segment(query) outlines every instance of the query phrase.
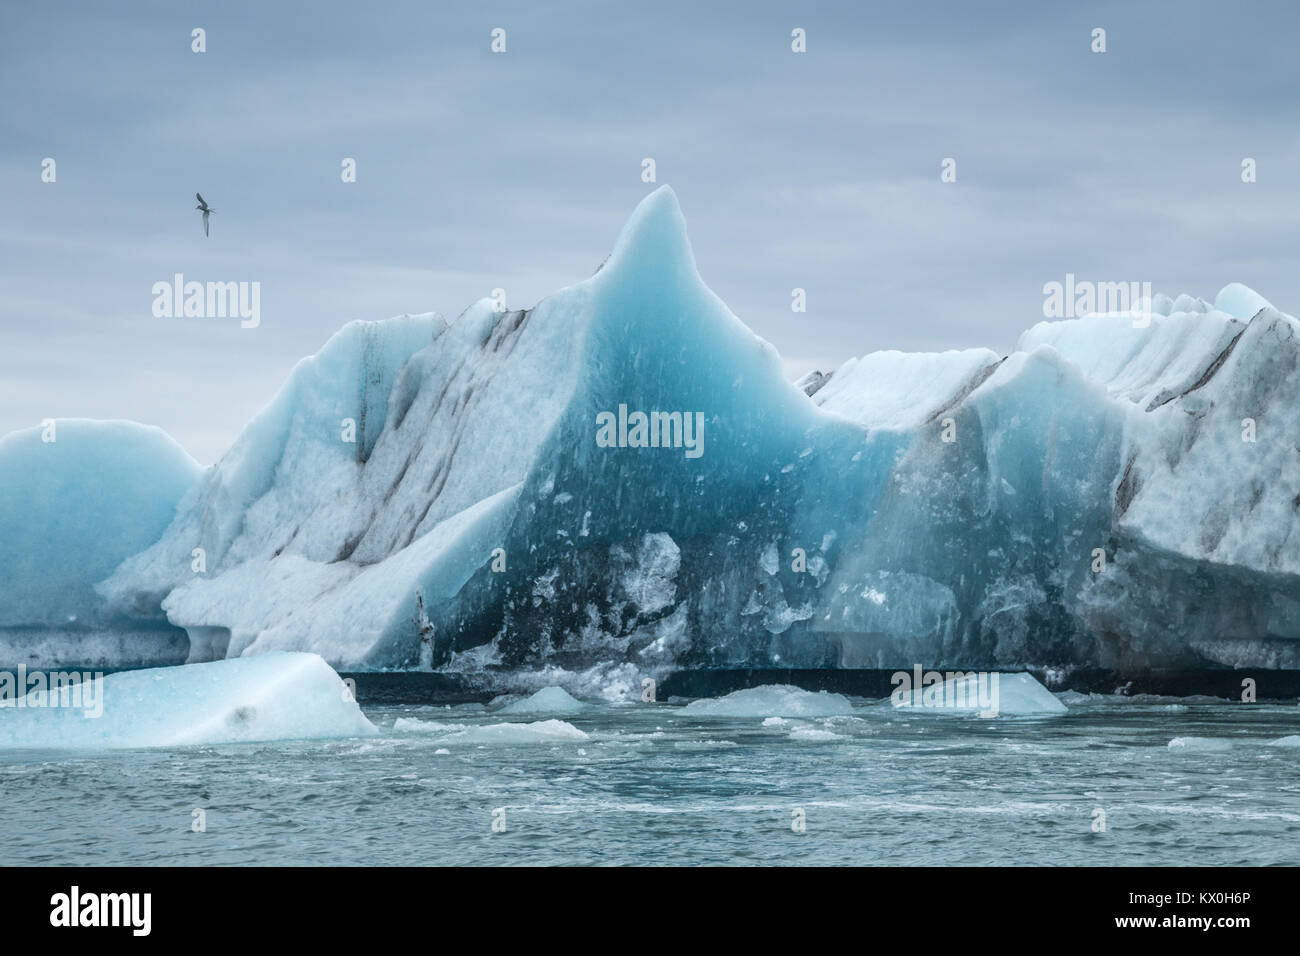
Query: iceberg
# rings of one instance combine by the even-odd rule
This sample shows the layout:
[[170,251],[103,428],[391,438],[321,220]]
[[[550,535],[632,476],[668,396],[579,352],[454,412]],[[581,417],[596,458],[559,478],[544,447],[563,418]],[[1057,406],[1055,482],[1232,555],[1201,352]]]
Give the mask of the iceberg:
[[[157,435],[138,466],[148,475],[127,532],[88,544],[95,558],[72,569],[64,546],[36,550],[0,571],[22,599],[5,605],[2,634],[28,636],[24,660],[135,653],[199,662],[285,651],[317,653],[338,669],[436,669],[484,678],[503,673],[615,672],[632,690],[677,668],[931,667],[1014,671],[1029,667],[1300,666],[1300,345],[1297,322],[1250,289],[1231,283],[1213,301],[1156,295],[1149,309],[1035,324],[1006,356],[982,348],[929,354],[871,353],[789,383],[774,349],[747,329],[701,281],[675,193],[663,186],[642,200],[596,273],[524,310],[505,311],[485,298],[451,321],[432,313],[348,324],[294,372],[218,463],[198,474]],[[42,513],[21,504],[35,446],[12,436],[0,448],[0,486],[8,533],[39,543]],[[95,425],[59,433],[68,490],[50,489],[50,508],[95,482]],[[83,500],[80,528],[108,527],[114,504]],[[56,648],[41,636],[55,626],[71,636]]]
[[0,438],[0,640],[0,661],[13,664],[30,660],[56,665],[66,660],[83,665],[175,663],[186,655],[185,633],[157,613],[111,614],[94,587],[125,559],[154,543],[173,521],[182,498],[200,478],[201,467],[162,430],[130,422],[59,419]]
[[[485,299],[448,324],[434,315],[348,326],[295,371],[282,392],[203,478],[174,522],[154,544],[124,561],[98,588],[108,607],[126,616],[143,607],[189,634],[190,661],[273,650],[312,650],[343,668],[452,666],[456,656],[491,643],[499,665],[545,663],[577,670],[608,659],[636,663],[652,673],[695,653],[724,660],[748,657],[754,636],[771,637],[808,613],[776,594],[762,620],[740,619],[748,591],[706,612],[741,625],[732,645],[705,652],[683,580],[704,584],[698,570],[739,533],[754,565],[795,513],[813,463],[790,465],[811,438],[821,445],[838,435],[844,459],[855,427],[820,413],[783,377],[776,351],[753,336],[699,280],[674,193],[662,188],[643,201],[597,274],[525,311],[499,312]],[[626,411],[663,426],[663,446],[598,445],[598,417]],[[198,546],[208,555],[205,573],[193,574],[187,557]],[[726,375],[718,375],[708,356],[726,356]]]
[[300,739],[371,736],[379,732],[361,712],[344,681],[318,655],[277,653],[242,659],[116,673],[93,679],[87,686],[69,685],[54,691],[36,691],[20,699],[7,698],[0,708],[0,748],[75,749],[79,750],[169,747]]

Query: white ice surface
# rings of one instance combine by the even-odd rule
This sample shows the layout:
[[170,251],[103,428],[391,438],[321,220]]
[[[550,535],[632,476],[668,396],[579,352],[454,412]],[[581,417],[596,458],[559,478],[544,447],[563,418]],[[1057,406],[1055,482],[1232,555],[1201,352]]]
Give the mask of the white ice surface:
[[906,353],[895,351],[881,351],[848,361],[833,374],[829,382],[812,396],[812,401],[827,411],[841,415],[869,428],[904,430],[921,426],[966,393],[998,364],[999,356],[987,348],[937,353]]

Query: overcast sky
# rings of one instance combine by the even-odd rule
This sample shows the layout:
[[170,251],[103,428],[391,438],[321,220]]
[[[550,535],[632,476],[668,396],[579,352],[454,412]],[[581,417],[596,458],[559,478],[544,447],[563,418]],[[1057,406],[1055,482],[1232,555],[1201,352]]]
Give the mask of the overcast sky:
[[[453,316],[498,286],[518,308],[589,275],[609,251],[623,221],[651,186],[640,181],[643,157],[678,192],[703,277],[746,323],[780,350],[790,375],[879,349],[931,350],[985,345],[1004,352],[1042,315],[1044,282],[1080,279],[1152,282],[1155,291],[1213,296],[1228,281],[1243,281],[1292,314],[1300,313],[1300,74],[1297,3],[1048,3],[523,3],[335,2],[107,3],[7,4],[0,25],[0,434],[53,417],[128,418],[162,426],[202,462],[214,462],[300,359],[348,320],[434,310]],[[192,280],[261,282],[261,327],[241,330],[237,320],[154,318],[152,285],[179,272]],[[206,239],[192,197],[197,189],[216,211]],[[357,183],[340,181],[342,158],[357,159]],[[807,289],[808,312],[791,312],[792,288]],[[507,53],[490,52],[492,28],[506,29]],[[943,158],[957,160],[957,183],[939,181]],[[1241,182],[1242,158],[1257,160],[1258,182]],[[192,28],[206,29],[207,53],[191,53]],[[1092,28],[1105,28],[1107,53],[1090,52]],[[807,53],[790,51],[794,27],[807,30]],[[41,182],[43,158],[56,160],[57,182]]]

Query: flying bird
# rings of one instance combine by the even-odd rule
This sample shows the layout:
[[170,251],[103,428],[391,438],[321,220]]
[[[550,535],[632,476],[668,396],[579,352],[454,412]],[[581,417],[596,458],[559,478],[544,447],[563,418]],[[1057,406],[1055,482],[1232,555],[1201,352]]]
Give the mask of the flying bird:
[[205,236],[209,235],[209,216],[214,210],[210,209],[206,202],[200,194],[196,192],[196,197],[200,205],[194,208],[202,211],[203,217],[203,224]]

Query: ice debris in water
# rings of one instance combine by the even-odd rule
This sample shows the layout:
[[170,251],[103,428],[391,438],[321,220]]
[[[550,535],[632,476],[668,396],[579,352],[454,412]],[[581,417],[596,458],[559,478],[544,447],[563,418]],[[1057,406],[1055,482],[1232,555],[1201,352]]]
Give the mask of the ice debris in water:
[[411,718],[397,718],[394,723],[393,730],[399,733],[414,733],[445,734],[466,729],[470,725],[448,723]]
[[812,692],[790,685],[765,685],[736,691],[719,698],[694,700],[681,710],[694,716],[725,717],[808,717],[848,715],[854,710],[848,699],[841,695],[824,691]]
[[1213,752],[1225,752],[1233,750],[1240,746],[1262,746],[1288,748],[1300,747],[1300,735],[1291,735],[1267,741],[1257,738],[1217,738],[1190,736],[1176,737],[1169,741],[1168,748],[1174,750]]
[[790,732],[789,739],[797,741],[814,742],[826,742],[846,739],[844,736],[831,731],[819,728],[799,727]]
[[499,723],[466,728],[441,738],[439,743],[476,744],[521,744],[578,741],[590,740],[589,735],[565,721],[552,719],[528,723]]
[[565,721],[553,719],[524,723],[500,723],[477,725],[431,721],[412,718],[397,718],[392,729],[398,733],[418,733],[436,736],[438,743],[479,744],[522,744],[544,742],[582,741],[589,740],[589,735]]

